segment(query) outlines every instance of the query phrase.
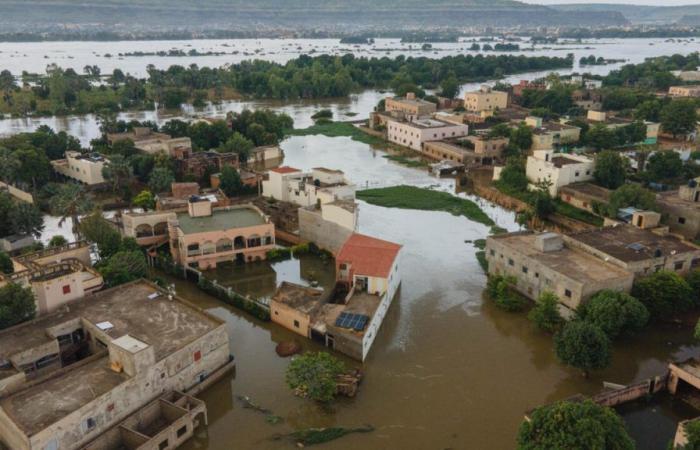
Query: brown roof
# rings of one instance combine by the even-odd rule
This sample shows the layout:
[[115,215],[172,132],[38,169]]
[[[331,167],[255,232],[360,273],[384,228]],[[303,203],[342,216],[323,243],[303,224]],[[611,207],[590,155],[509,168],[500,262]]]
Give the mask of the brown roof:
[[582,164],[582,161],[566,157],[566,156],[565,156],[556,155],[552,156],[551,161],[555,166],[555,167],[560,168],[566,165],[577,164]]
[[388,277],[394,262],[401,248],[401,245],[356,233],[350,236],[341,249],[337,257],[337,263],[351,263],[352,269],[356,274],[384,278]]
[[584,183],[575,183],[564,186],[559,189],[560,193],[576,196],[583,196],[598,200],[602,202],[608,202],[611,192],[611,191],[603,187],[590,183],[582,182]]
[[291,173],[300,172],[300,170],[298,169],[286,166],[281,166],[283,167],[274,168],[269,170],[271,171],[282,174],[287,174]]

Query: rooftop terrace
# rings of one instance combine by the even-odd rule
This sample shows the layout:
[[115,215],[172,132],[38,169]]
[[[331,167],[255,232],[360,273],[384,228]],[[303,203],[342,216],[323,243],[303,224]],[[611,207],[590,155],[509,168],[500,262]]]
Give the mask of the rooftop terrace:
[[223,209],[215,209],[211,216],[193,217],[186,213],[181,213],[177,214],[177,219],[179,223],[179,227],[184,234],[191,234],[232,229],[239,228],[243,228],[266,224],[264,216],[254,209],[247,207],[234,207]]

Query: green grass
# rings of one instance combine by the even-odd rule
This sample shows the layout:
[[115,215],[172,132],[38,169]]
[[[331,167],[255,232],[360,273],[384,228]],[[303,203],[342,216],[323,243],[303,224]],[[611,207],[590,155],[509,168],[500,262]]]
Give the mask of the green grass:
[[604,219],[589,212],[575,207],[558,199],[555,201],[556,205],[556,212],[566,217],[584,222],[602,228]]
[[357,191],[357,197],[371,204],[385,207],[449,212],[454,215],[464,216],[473,221],[492,227],[495,223],[472,201],[454,196],[448,193],[410,186],[403,185],[392,187]]
[[295,136],[322,135],[329,137],[349,137],[354,140],[360,142],[370,145],[382,145],[386,143],[383,139],[368,134],[359,129],[355,126],[349,123],[341,122],[322,121],[304,129],[295,129],[290,131],[288,135]]
[[403,155],[393,155],[388,154],[382,156],[387,159],[398,163],[408,167],[415,168],[427,167],[427,163],[421,160],[410,159]]

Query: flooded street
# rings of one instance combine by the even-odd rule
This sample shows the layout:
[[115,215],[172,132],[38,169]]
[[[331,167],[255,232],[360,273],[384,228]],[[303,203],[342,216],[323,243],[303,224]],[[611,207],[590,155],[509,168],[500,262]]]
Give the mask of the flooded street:
[[[536,330],[523,314],[507,313],[482,300],[486,278],[476,259],[472,240],[486,238],[490,228],[449,213],[381,208],[360,201],[359,232],[403,244],[404,250],[401,263],[402,285],[362,368],[366,375],[356,398],[339,400],[327,408],[294,396],[283,380],[289,359],[278,357],[274,348],[279,342],[297,340],[306,350],[323,348],[275,325],[257,320],[202,293],[192,284],[176,280],[178,294],[228,322],[231,347],[237,363],[236,372],[201,394],[207,404],[209,423],[181,448],[186,450],[295,449],[294,442],[281,436],[301,428],[338,426],[345,427],[374,426],[373,433],[352,434],[319,447],[326,449],[513,449],[518,427],[528,409],[578,393],[591,394],[601,390],[603,380],[624,384],[660,373],[669,360],[700,356],[700,348],[692,339],[692,329],[652,327],[633,339],[618,341],[614,346],[612,366],[586,380],[578,371],[564,367],[555,358],[551,337]],[[384,158],[385,152],[345,137],[305,136],[288,138],[281,144],[285,152],[284,164],[305,170],[321,166],[340,169],[360,188],[408,184],[454,192],[454,180],[430,178],[425,169],[408,168]],[[332,270],[311,259],[301,258],[269,264],[256,264],[243,268],[222,267],[206,275],[239,291],[266,298],[283,279],[307,284],[314,280],[324,286],[332,281]],[[94,53],[157,49],[179,46],[178,42],[74,43],[0,44],[0,55],[12,70],[41,70],[36,61],[28,62],[7,54],[53,55],[41,64],[52,62],[82,66],[95,61]],[[331,108],[339,120],[364,119],[385,93],[367,90],[348,99],[306,102],[229,102],[200,111],[187,111],[185,115],[223,116],[226,111],[268,107],[291,115],[299,129],[311,124],[310,114],[322,108]],[[595,50],[576,50],[578,56],[592,53],[609,58],[628,58],[638,63],[644,56],[696,51],[699,44],[678,45],[655,40],[628,40],[623,44],[602,44]],[[94,116],[37,119],[7,119],[0,122],[0,135],[30,131],[42,123],[78,136],[85,145],[100,134]],[[104,72],[118,66],[133,70],[151,63],[161,66],[177,63],[218,64],[203,58],[114,58],[101,64]],[[517,231],[515,214],[471,196],[500,227]],[[662,401],[656,408],[667,419],[662,429],[654,429],[655,443],[667,441],[671,423],[686,413]],[[642,436],[657,424],[634,408],[622,412],[634,436]],[[267,423],[263,414],[246,408],[236,396],[246,396],[284,420],[277,425]],[[121,114],[122,118],[163,122],[172,117],[150,112]],[[70,220],[59,231],[55,217],[46,223],[45,241],[58,232],[70,234]],[[541,73],[510,76],[505,81],[534,78]],[[591,68],[601,74],[619,66],[610,65]],[[205,41],[186,41],[194,47],[213,45]],[[233,61],[232,57],[216,57],[220,64]],[[61,54],[74,55],[74,59],[60,58]],[[462,90],[473,89],[477,84],[468,84]],[[359,364],[343,358],[349,366]]]

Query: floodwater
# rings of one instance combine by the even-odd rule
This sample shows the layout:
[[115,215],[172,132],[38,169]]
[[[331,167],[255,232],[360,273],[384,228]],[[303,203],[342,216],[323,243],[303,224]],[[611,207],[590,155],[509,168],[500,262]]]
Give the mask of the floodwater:
[[[306,349],[322,349],[317,345],[277,326],[257,320],[198,291],[194,285],[177,281],[178,293],[226,321],[229,327],[231,348],[237,362],[237,370],[201,395],[208,405],[209,424],[182,448],[187,450],[274,449],[296,448],[286,434],[307,427],[356,427],[368,424],[376,428],[373,433],[352,434],[322,446],[327,449],[512,449],[525,410],[579,393],[591,394],[601,390],[603,380],[625,384],[660,373],[669,360],[700,356],[700,348],[693,342],[690,329],[652,328],[633,339],[616,342],[611,367],[585,380],[578,371],[561,366],[554,356],[551,337],[535,330],[524,314],[509,314],[482,300],[486,278],[474,257],[476,250],[470,242],[488,235],[488,227],[442,212],[389,209],[360,202],[359,232],[401,243],[404,247],[401,268],[403,282],[363,368],[366,375],[356,399],[341,399],[327,408],[294,396],[284,383],[284,372],[290,360],[276,356],[275,345],[296,338]],[[382,151],[344,137],[307,136],[290,138],[281,143],[286,155],[285,164],[303,169],[320,166],[342,169],[359,188],[408,184],[454,192],[454,181],[431,178],[425,170],[407,168],[384,158]],[[315,263],[297,259],[241,269],[223,267],[207,275],[225,284],[267,297],[273,286],[283,280],[308,283],[325,271],[318,268],[311,277],[307,268]],[[220,109],[267,106],[290,113],[300,128],[310,123],[309,116],[320,107],[332,107],[337,112],[355,112],[364,117],[383,94],[369,90],[345,100],[282,103],[231,102]],[[672,422],[689,414],[660,401],[661,421],[641,408],[622,411],[632,432],[644,442],[645,433],[651,432],[662,443],[672,437]],[[697,44],[675,45],[632,40],[619,44],[601,44],[600,51],[586,52],[639,60],[644,56],[697,50]],[[85,142],[96,135],[95,119],[88,116],[41,120],[79,136]],[[498,225],[509,230],[519,229],[513,213],[479,199],[475,199]],[[271,426],[259,412],[245,408],[237,396],[246,396],[284,420]],[[0,133],[32,130],[38,123],[36,119],[0,121]],[[64,53],[83,46],[100,53],[100,44],[88,43],[12,44],[13,48],[62,46]],[[152,119],[155,113],[135,113],[131,118]],[[140,64],[161,62],[161,58],[138,58]],[[130,41],[129,49],[148,49]],[[110,43],[110,52],[116,53],[120,44]],[[602,49],[617,49],[610,54],[601,53]],[[201,41],[193,41],[191,45],[206,45]],[[349,366],[359,364],[343,358]],[[610,65],[595,70],[610,70]]]

